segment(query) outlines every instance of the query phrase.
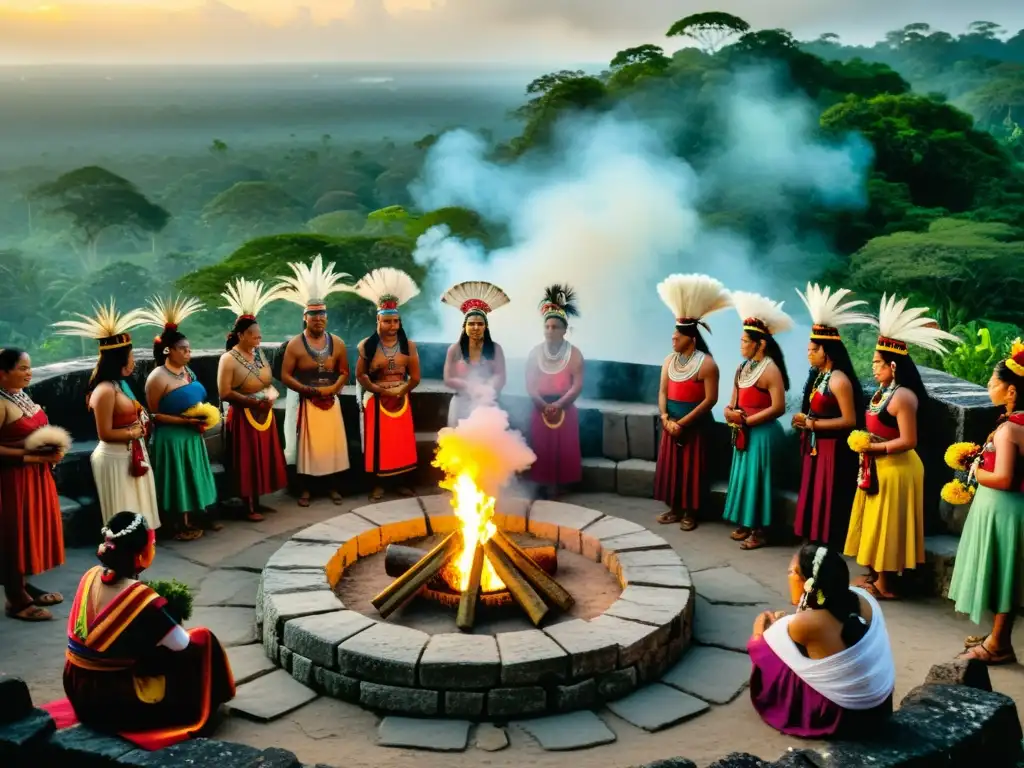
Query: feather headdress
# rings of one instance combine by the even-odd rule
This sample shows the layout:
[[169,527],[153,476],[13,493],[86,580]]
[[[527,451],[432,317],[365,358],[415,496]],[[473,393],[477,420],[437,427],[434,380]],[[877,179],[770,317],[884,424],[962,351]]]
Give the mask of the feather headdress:
[[767,334],[772,336],[790,330],[793,326],[793,321],[782,309],[785,302],[776,302],[761,295],[743,291],[736,291],[731,293],[733,304],[742,319],[744,330]]
[[122,314],[117,311],[115,301],[111,298],[109,305],[95,305],[95,315],[91,317],[80,313],[74,314],[82,320],[64,320],[53,323],[58,335],[77,336],[98,340],[100,352],[131,345],[132,341],[129,331],[145,323],[145,310],[135,309]]
[[448,289],[441,297],[441,302],[457,308],[467,319],[472,313],[485,317],[492,311],[510,303],[510,298],[502,289],[491,283],[484,281],[467,281],[455,285]]
[[709,325],[703,320],[706,316],[732,306],[732,300],[730,294],[721,282],[709,276],[701,274],[672,274],[658,284],[657,291],[660,298],[673,314],[677,327],[695,326],[699,325],[710,331]]
[[875,350],[905,355],[909,354],[907,345],[912,344],[943,355],[947,352],[943,342],[960,343],[960,339],[954,335],[940,329],[936,321],[922,316],[928,311],[927,307],[906,309],[908,298],[899,299],[894,295],[890,296],[882,295],[878,322],[879,334]]
[[293,263],[287,264],[294,274],[290,277],[282,276],[278,278],[281,282],[278,287],[281,291],[280,298],[303,307],[305,312],[321,312],[326,310],[326,297],[333,293],[347,291],[351,291],[352,287],[341,281],[351,278],[351,274],[334,271],[335,263],[333,262],[324,267],[322,256],[317,254],[311,264]]
[[553,284],[545,288],[544,297],[539,306],[540,311],[544,320],[553,317],[559,318],[568,325],[568,318],[578,316],[579,312],[576,303],[576,293],[569,285]]
[[282,297],[283,286],[276,286],[267,290],[262,280],[251,281],[244,278],[236,278],[233,282],[229,282],[226,286],[226,291],[221,294],[228,303],[220,308],[231,310],[235,314],[237,319],[250,319],[255,320],[260,311],[270,303]]
[[841,337],[838,329],[843,326],[856,324],[878,326],[877,320],[870,315],[852,310],[856,306],[867,305],[865,300],[843,301],[851,292],[847,289],[832,290],[828,285],[823,288],[808,281],[805,294],[798,289],[796,291],[807,308],[812,320],[811,340],[828,340],[841,341]]
[[377,315],[398,315],[398,308],[419,294],[419,289],[411,277],[403,271],[389,267],[375,269],[366,275],[354,286],[353,291],[358,295],[377,305]]
[[[148,307],[142,310],[145,325],[152,325],[162,328],[164,332],[177,330],[180,324],[190,316],[203,310],[204,306],[198,299],[179,295],[173,300],[156,297],[150,299]],[[154,340],[155,343],[160,343],[161,336],[157,336]]]
[[1016,375],[1024,377],[1024,342],[1018,337],[1012,343],[1009,357],[1004,361],[1006,366]]

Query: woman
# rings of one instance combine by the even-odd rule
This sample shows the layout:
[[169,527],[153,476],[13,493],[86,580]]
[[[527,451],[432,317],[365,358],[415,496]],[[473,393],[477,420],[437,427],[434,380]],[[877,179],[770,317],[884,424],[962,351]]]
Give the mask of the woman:
[[26,438],[49,424],[46,414],[25,392],[32,378],[31,360],[26,352],[16,348],[0,349],[0,577],[3,581],[6,598],[5,612],[8,617],[25,621],[45,621],[54,618],[47,607],[63,602],[63,596],[56,592],[46,592],[26,582],[25,576],[40,574],[64,564],[64,546],[60,505],[51,467],[63,458],[62,449],[32,450],[26,448]]
[[108,307],[97,307],[95,318],[79,315],[81,320],[60,321],[54,324],[62,335],[72,335],[96,339],[99,345],[99,358],[89,381],[87,406],[94,414],[99,443],[91,456],[91,465],[99,499],[102,518],[105,524],[120,511],[136,512],[144,516],[150,529],[155,530],[160,527],[154,477],[145,443],[150,422],[148,415],[124,380],[134,371],[135,363],[130,330],[145,322],[144,311],[136,309],[121,316],[112,301]]
[[655,476],[654,497],[670,508],[656,518],[660,524],[679,523],[682,530],[689,531],[696,529],[698,511],[706,505],[710,483],[710,470],[707,463],[708,431],[714,421],[710,411],[718,401],[719,370],[700,331],[700,325],[709,330],[704,317],[732,305],[729,293],[719,281],[701,274],[673,274],[657,286],[659,296],[673,314],[676,326],[672,338],[673,352],[663,362],[659,392],[659,408],[662,429]]
[[1005,407],[1006,411],[995,431],[989,437],[973,471],[978,484],[960,541],[948,594],[957,611],[968,614],[974,623],[980,624],[983,610],[995,613],[992,632],[987,636],[968,638],[962,659],[976,659],[988,665],[1015,663],[1016,657],[1011,642],[1013,622],[1024,594],[1024,412],[1016,409],[1024,392],[1024,344],[1018,339],[1013,346],[1011,356],[997,365],[988,384],[989,395],[994,405]]
[[580,482],[582,478],[582,457],[580,445],[578,412],[574,404],[583,389],[584,360],[581,352],[565,339],[569,317],[578,316],[574,290],[568,286],[552,285],[546,289],[540,309],[544,322],[545,341],[530,352],[526,364],[526,390],[534,406],[531,418],[530,444],[537,457],[529,477],[555,498],[562,488]]
[[724,415],[733,432],[734,452],[723,518],[737,526],[730,537],[745,550],[759,549],[767,544],[766,534],[773,521],[773,462],[782,442],[783,432],[778,420],[785,412],[785,395],[790,382],[781,350],[774,336],[791,328],[792,321],[778,303],[759,295],[745,292],[732,292],[733,303],[743,321],[740,351],[745,360],[736,371],[730,405],[725,408]]
[[448,348],[443,373],[444,383],[456,392],[449,405],[448,427],[456,427],[460,419],[467,418],[476,404],[494,404],[506,383],[505,357],[502,348],[492,340],[487,317],[493,311],[509,303],[509,297],[498,287],[486,282],[476,281],[460,283],[450,288],[441,298],[442,302],[459,309],[463,316],[463,326],[459,341]]
[[138,579],[140,573],[151,565],[155,556],[155,536],[141,515],[124,511],[114,516],[102,531],[104,541],[96,552],[102,565],[89,569],[79,584],[68,621],[68,646],[64,671],[64,688],[78,721],[97,730],[116,734],[147,750],[159,749],[203,733],[218,707],[234,697],[235,685],[228,660],[217,638],[206,628],[185,629],[166,611],[167,601]]
[[287,487],[287,476],[283,452],[272,405],[279,395],[273,384],[271,368],[260,348],[262,338],[256,315],[267,305],[281,296],[285,286],[278,286],[268,291],[262,282],[238,278],[222,295],[237,318],[226,342],[226,352],[220,359],[218,367],[218,387],[220,400],[229,404],[225,432],[228,444],[227,461],[233,474],[238,495],[245,505],[247,519],[256,523],[265,519],[259,511],[275,512],[272,508],[259,504],[259,497]]
[[927,308],[906,309],[907,299],[882,296],[879,320],[879,334],[872,363],[873,376],[880,385],[868,405],[865,424],[872,440],[861,455],[858,481],[844,553],[868,568],[868,573],[854,582],[879,600],[896,598],[891,576],[925,562],[923,465],[915,450],[918,436],[918,412],[928,398],[919,372],[909,353],[908,344],[914,344],[944,355],[943,341],[959,341],[956,337],[937,328],[934,321],[921,317]]
[[[183,416],[187,410],[206,400],[207,392],[188,366],[191,355],[189,340],[179,330],[180,323],[203,307],[195,299],[183,300],[179,297],[175,302],[152,301],[148,321],[163,330],[154,340],[153,354],[156,366],[147,379],[145,389],[148,408],[153,415],[155,427],[151,448],[160,509],[165,521],[173,521],[176,540],[190,541],[201,537],[204,532],[196,518],[217,501],[217,491],[204,438],[205,418],[201,416]],[[222,526],[207,523],[208,527],[216,529]]]
[[848,587],[849,575],[846,563],[836,551],[814,545],[805,545],[792,559],[789,572],[789,585],[793,604],[799,606],[795,614],[765,612],[757,618],[747,648],[753,665],[750,686],[752,704],[766,723],[786,735],[808,738],[859,738],[891,716],[895,670],[885,622],[879,604],[864,591]]
[[796,291],[807,308],[813,322],[808,347],[808,357],[811,367],[804,389],[801,411],[792,418],[792,426],[801,432],[802,474],[794,527],[796,535],[809,542],[837,547],[845,542],[856,485],[858,457],[846,444],[850,431],[863,424],[864,394],[839,331],[841,327],[853,324],[877,325],[876,319],[851,310],[865,301],[842,301],[850,292],[844,288],[836,291],[807,283],[806,294]]

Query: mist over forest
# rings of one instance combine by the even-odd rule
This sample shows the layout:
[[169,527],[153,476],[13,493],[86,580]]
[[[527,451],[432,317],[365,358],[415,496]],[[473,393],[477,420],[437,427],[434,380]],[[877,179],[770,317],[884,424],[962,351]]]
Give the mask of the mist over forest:
[[[472,66],[353,65],[229,67],[0,67],[3,140],[0,144],[0,273],[9,297],[0,304],[0,344],[26,347],[37,365],[94,351],[81,341],[52,335],[49,324],[113,299],[124,310],[152,296],[185,292],[203,299],[209,310],[187,321],[193,348],[220,346],[233,317],[220,307],[224,283],[235,276],[271,280],[318,253],[356,280],[375,266],[407,269],[425,289],[408,309],[412,337],[422,340],[454,340],[460,319],[436,301],[451,281],[487,277],[507,289],[514,303],[493,316],[494,336],[516,354],[540,339],[536,305],[545,282],[568,281],[579,290],[582,314],[571,333],[588,357],[658,363],[668,349],[669,317],[656,301],[654,284],[669,271],[706,271],[731,286],[782,298],[800,323],[808,323],[793,289],[813,279],[847,287],[874,303],[883,291],[909,295],[965,341],[949,358],[921,360],[980,382],[1024,325],[1024,274],[1024,33],[981,20],[964,30],[936,30],[921,22],[893,31],[872,46],[844,46],[839,32],[800,42],[784,30],[755,30],[730,14],[710,12],[665,21],[669,47],[641,41],[598,64],[554,71]],[[330,300],[331,329],[353,344],[373,327],[372,307],[360,298],[339,294]],[[281,340],[302,327],[296,306],[272,305],[260,319],[265,339]],[[737,345],[738,319],[713,320],[712,345],[728,365]],[[865,367],[871,347],[868,334],[851,344],[856,363]],[[793,333],[783,349],[802,360],[805,335]]]

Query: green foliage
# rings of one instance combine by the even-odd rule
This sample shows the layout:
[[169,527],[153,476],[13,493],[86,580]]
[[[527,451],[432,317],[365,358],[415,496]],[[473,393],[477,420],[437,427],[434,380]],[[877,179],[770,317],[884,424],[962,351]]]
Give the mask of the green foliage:
[[316,234],[336,236],[347,236],[360,234],[365,232],[367,223],[367,216],[357,211],[349,210],[338,210],[315,217],[306,223],[307,228]]
[[[532,148],[546,144],[551,140],[554,126],[561,117],[571,112],[598,109],[606,105],[608,94],[607,86],[599,78],[583,75],[564,78],[565,72],[545,77],[556,78],[546,89],[542,95],[528,104],[525,113],[528,119],[521,136],[512,142],[513,151],[518,155]],[[531,83],[532,88],[542,78]]]
[[472,210],[460,207],[447,207],[428,212],[408,220],[405,230],[405,234],[414,241],[432,227],[442,225],[447,227],[452,236],[465,240],[477,240],[487,247],[493,246],[495,241],[494,235],[486,226],[479,214]]
[[313,213],[318,216],[337,211],[359,211],[362,207],[358,196],[353,192],[338,190],[334,190],[324,194],[319,197],[313,207]]
[[984,386],[990,378],[994,367],[1009,356],[1011,346],[1014,340],[1024,335],[1020,327],[1011,324],[988,322],[972,321],[954,328],[952,332],[964,340],[950,354],[943,358],[942,364],[945,371],[954,376]]
[[165,609],[172,619],[181,624],[191,618],[193,611],[193,596],[191,588],[182,582],[174,579],[170,580],[156,580],[143,582],[167,601]]
[[666,34],[668,37],[679,36],[691,39],[706,53],[714,53],[730,38],[749,31],[750,25],[744,20],[734,15],[722,12],[702,12],[687,16],[672,24]]

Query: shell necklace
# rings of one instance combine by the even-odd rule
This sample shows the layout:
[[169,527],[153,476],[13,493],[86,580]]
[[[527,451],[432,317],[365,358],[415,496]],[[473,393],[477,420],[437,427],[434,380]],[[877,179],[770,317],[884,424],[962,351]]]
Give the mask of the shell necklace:
[[771,357],[766,356],[756,363],[751,360],[746,360],[743,364],[737,378],[737,383],[740,388],[750,388],[755,386],[763,373],[773,362]]
[[695,377],[699,372],[705,358],[704,352],[696,351],[689,356],[685,358],[678,353],[673,353],[668,368],[668,375],[670,379],[675,382],[685,382]]
[[542,354],[539,360],[539,367],[544,373],[551,374],[556,374],[564,370],[570,359],[572,350],[572,346],[568,341],[563,339],[561,345],[554,354],[550,353],[546,343],[542,344]]

